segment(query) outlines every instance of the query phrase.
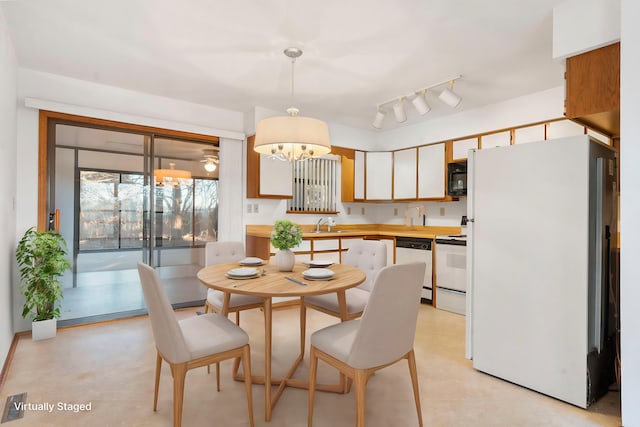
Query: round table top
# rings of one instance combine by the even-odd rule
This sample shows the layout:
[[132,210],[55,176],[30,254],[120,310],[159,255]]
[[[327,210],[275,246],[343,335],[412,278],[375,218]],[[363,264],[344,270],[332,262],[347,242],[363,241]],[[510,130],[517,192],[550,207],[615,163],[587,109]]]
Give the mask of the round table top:
[[[250,279],[231,279],[226,276],[227,271],[241,266],[237,263],[227,263],[205,267],[198,272],[197,276],[201,283],[210,288],[225,292],[264,297],[305,296],[324,294],[347,289],[363,283],[366,277],[365,273],[356,267],[342,264],[334,264],[329,267],[335,274],[331,280],[309,280],[304,278],[302,272],[310,268],[302,263],[296,263],[292,272],[282,272],[278,270],[276,265],[268,264],[256,267],[260,271],[264,271],[263,275]],[[308,284],[306,286],[295,283],[286,279],[286,276]]]

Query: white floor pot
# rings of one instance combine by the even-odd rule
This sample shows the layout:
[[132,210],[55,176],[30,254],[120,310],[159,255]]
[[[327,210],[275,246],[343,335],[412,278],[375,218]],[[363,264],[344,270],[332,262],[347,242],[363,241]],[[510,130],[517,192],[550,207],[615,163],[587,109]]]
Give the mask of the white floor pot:
[[57,318],[41,321],[32,321],[32,340],[42,340],[56,337],[57,323]]
[[275,256],[276,264],[279,271],[293,271],[295,263],[295,255],[292,251],[288,250],[279,250]]

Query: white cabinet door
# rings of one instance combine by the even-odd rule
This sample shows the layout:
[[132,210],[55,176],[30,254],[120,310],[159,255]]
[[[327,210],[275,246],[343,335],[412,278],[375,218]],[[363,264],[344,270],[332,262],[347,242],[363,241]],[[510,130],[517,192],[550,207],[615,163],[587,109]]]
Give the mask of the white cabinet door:
[[444,143],[430,145],[419,147],[418,152],[418,198],[444,198],[445,194],[445,147]]
[[510,131],[501,132],[482,136],[481,137],[481,145],[482,149],[486,149],[490,148],[507,146],[510,145],[511,138]]
[[467,159],[468,155],[468,150],[472,148],[478,148],[478,137],[468,139],[453,141],[452,145],[453,147],[453,160]]
[[293,172],[292,163],[270,158],[265,155],[260,155],[260,196],[286,196],[291,197],[293,194]]
[[364,185],[365,179],[365,153],[361,151],[355,151],[354,174],[354,199],[359,200],[363,200],[365,197]]
[[366,188],[365,195],[367,200],[391,200],[392,196],[392,180],[393,152],[366,152]]
[[520,128],[515,130],[514,139],[514,144],[519,144],[532,142],[543,141],[545,138],[545,125],[543,124],[538,125]]
[[416,199],[417,195],[417,183],[416,179],[417,175],[417,149],[414,148],[405,150],[395,151],[393,155],[393,164],[394,186],[393,198],[396,200],[401,199]]
[[574,136],[580,135],[584,134],[584,127],[570,120],[562,120],[549,123],[547,135],[547,139],[551,139]]

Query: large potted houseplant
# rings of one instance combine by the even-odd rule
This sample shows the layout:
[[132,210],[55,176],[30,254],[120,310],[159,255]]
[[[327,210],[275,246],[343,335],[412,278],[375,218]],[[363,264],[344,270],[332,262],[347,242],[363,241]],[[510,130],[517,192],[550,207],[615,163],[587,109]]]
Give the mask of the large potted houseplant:
[[302,232],[300,227],[296,224],[287,220],[279,220],[275,222],[270,239],[273,246],[280,250],[276,253],[275,260],[279,270],[280,271],[292,271],[295,264],[295,254],[289,249],[300,244],[302,240]]
[[32,337],[35,340],[55,337],[57,323],[56,318],[60,316],[60,308],[56,305],[63,297],[62,289],[59,279],[71,266],[67,256],[66,242],[59,233],[51,231],[42,232],[36,231],[33,227],[25,232],[16,249],[16,257],[22,282],[20,288],[21,293],[25,296],[25,302],[22,313],[23,318],[32,317]]

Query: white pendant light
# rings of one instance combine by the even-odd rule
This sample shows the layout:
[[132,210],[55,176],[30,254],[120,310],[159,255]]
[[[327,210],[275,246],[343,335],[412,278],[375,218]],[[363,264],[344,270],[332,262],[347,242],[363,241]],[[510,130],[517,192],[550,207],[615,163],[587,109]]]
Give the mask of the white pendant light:
[[449,82],[450,88],[444,88],[439,97],[439,99],[448,105],[453,108],[457,107],[461,101],[461,97],[453,92],[453,87],[454,81],[452,80]]
[[[257,124],[254,151],[288,161],[305,159],[326,154],[331,151],[328,128],[326,123],[314,118],[298,116],[299,109],[291,107],[286,110],[289,116],[281,116],[264,119]],[[294,70],[295,60],[303,54],[302,49],[292,47],[284,50],[284,54],[291,59],[292,65],[291,93],[292,101],[294,94]]]
[[401,123],[405,122],[407,118],[403,103],[403,98],[400,98],[398,102],[393,107],[395,117],[397,122]]
[[381,129],[385,117],[385,113],[383,111],[379,110],[376,113],[374,120],[372,124],[374,128],[379,129]]
[[431,108],[426,101],[425,97],[426,91],[427,90],[423,90],[421,94],[417,94],[416,96],[412,101],[412,103],[420,115],[424,115],[429,112]]

